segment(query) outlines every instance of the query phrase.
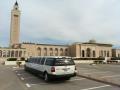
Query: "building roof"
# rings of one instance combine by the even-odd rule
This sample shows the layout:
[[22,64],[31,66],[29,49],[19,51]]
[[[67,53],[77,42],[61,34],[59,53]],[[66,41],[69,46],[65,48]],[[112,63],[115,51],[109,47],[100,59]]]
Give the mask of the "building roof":
[[108,46],[112,47],[114,45],[110,44],[100,43],[96,43],[86,42],[81,44],[92,44],[100,46]]
[[54,46],[59,46],[68,47],[68,45],[66,45],[58,44],[60,45],[56,44],[39,44],[28,42],[24,42],[21,44],[25,44],[34,45],[41,45]]

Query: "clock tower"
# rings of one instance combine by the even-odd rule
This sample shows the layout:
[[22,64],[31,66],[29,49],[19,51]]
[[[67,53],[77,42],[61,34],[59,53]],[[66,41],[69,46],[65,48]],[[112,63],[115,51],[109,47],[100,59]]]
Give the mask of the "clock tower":
[[19,44],[19,40],[20,28],[20,12],[19,7],[17,1],[16,1],[11,12],[11,19],[10,32],[10,47],[11,47],[16,44]]

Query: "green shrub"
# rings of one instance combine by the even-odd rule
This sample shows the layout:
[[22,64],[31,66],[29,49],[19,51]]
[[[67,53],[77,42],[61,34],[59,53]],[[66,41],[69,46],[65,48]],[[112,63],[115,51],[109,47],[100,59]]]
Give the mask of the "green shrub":
[[8,58],[7,61],[16,61],[18,59],[16,58]]
[[120,60],[120,57],[112,57],[111,60]]

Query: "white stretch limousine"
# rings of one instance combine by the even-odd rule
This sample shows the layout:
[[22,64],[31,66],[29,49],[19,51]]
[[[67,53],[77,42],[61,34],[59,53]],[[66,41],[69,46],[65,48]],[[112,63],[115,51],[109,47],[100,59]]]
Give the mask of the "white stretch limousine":
[[47,57],[49,56],[46,56],[42,57],[32,57],[27,60],[25,64],[25,70],[30,71],[34,73],[38,74],[43,77],[44,77],[45,82],[46,81],[49,81],[50,79],[59,78],[63,78],[67,80],[69,80],[71,77],[76,76],[77,71],[76,68],[74,61],[69,57],[61,57],[51,56]]

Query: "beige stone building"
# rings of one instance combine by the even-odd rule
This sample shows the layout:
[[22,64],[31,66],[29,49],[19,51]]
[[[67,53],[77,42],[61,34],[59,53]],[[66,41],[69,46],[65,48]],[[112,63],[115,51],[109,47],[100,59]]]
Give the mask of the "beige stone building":
[[14,5],[14,6],[11,13],[11,20],[10,37],[10,47],[8,48],[0,48],[0,60],[5,60],[12,57],[17,58],[18,60],[22,57],[29,58],[27,57],[36,56],[69,56],[79,58],[93,58],[106,57],[110,57],[114,56],[115,57],[119,57],[120,55],[120,50],[112,49],[112,45],[110,44],[99,43],[94,40],[90,40],[89,42],[78,43],[74,43],[70,45],[61,45],[47,44],[43,44],[27,43],[19,43],[20,27],[20,12],[19,7],[17,1]]
[[111,44],[107,44],[97,43],[96,41],[92,40],[88,41],[90,42],[82,43],[75,43],[70,46],[69,47],[70,56],[74,57],[83,58],[91,58],[106,57],[112,57],[112,45]]
[[119,57],[120,59],[120,49],[112,49],[112,57]]
[[21,49],[20,47],[20,49],[6,48],[0,48],[0,61],[4,61],[8,59],[9,58],[17,58],[18,60],[22,59],[20,58],[23,57],[27,58],[26,51],[26,49]]
[[64,45],[60,45],[46,44],[42,44],[28,43],[22,43],[21,45],[20,43],[20,48],[25,48],[27,52],[27,55],[28,57],[33,56],[69,56],[69,54],[68,47],[70,46]]

